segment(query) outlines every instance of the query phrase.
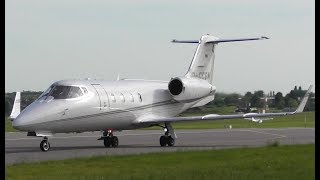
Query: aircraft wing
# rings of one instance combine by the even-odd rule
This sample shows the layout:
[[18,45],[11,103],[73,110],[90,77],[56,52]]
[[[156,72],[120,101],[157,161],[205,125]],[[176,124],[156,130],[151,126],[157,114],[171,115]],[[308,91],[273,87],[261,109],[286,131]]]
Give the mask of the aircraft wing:
[[222,115],[214,114],[210,114],[203,116],[182,117],[161,117],[145,118],[137,121],[135,124],[154,125],[160,124],[161,123],[182,122],[196,121],[207,120],[221,120],[226,119],[257,118],[266,117],[281,116],[292,115],[294,114],[303,112],[303,110],[307,102],[310,92],[312,88],[312,84],[304,96],[297,109],[293,112],[289,112],[271,113],[254,113],[238,114]]

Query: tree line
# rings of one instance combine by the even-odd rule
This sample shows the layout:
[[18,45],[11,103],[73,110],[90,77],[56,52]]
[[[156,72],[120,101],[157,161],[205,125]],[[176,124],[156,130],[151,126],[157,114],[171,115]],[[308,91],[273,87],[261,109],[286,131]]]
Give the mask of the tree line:
[[[205,106],[216,106],[220,107],[227,106],[237,106],[238,108],[247,109],[254,107],[255,108],[265,108],[266,104],[269,108],[273,108],[279,110],[283,110],[284,108],[288,108],[292,109],[297,107],[300,101],[303,97],[307,90],[302,90],[300,85],[298,89],[296,85],[288,94],[284,95],[280,92],[274,93],[274,91],[267,94],[265,94],[263,90],[260,90],[252,92],[247,92],[243,95],[236,93],[226,93],[218,92],[216,93],[214,101],[210,102]],[[38,98],[42,93],[42,91],[22,91],[21,94],[21,110],[22,110]],[[12,108],[15,96],[14,92],[10,93],[5,93],[5,114],[6,116],[10,115]],[[308,102],[305,108],[305,111],[315,111],[315,100],[311,98]],[[314,93],[310,93],[310,97],[314,97]],[[267,103],[265,101],[265,97],[269,98]]]
[[[291,109],[296,109],[305,94],[307,90],[302,90],[300,85],[298,89],[296,85],[290,92],[284,95],[280,92],[275,93],[274,90],[266,95],[263,90],[260,90],[252,92],[247,92],[243,95],[236,93],[227,94],[225,93],[216,93],[215,100],[209,103],[208,105],[212,105],[220,107],[225,106],[237,106],[238,108],[247,109],[254,107],[255,108],[267,108],[265,107],[272,108],[278,110],[282,110],[286,108]],[[315,111],[315,101],[314,96],[315,94],[311,92],[310,97],[306,105],[305,111]]]

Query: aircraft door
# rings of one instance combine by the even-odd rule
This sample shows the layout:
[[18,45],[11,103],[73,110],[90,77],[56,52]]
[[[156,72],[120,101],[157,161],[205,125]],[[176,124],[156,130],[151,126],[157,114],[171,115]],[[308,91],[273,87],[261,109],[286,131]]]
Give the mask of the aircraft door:
[[92,84],[92,85],[95,89],[98,95],[99,99],[100,110],[108,110],[110,107],[110,105],[108,97],[106,92],[104,88],[99,84]]

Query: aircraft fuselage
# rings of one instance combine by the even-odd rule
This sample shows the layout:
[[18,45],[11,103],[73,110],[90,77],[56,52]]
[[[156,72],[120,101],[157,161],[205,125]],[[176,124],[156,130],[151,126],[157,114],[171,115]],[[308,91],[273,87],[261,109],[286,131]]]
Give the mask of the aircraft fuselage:
[[42,96],[26,108],[21,113],[13,122],[14,128],[24,131],[33,131],[55,133],[76,132],[114,130],[123,130],[141,128],[141,126],[137,126],[134,122],[144,118],[157,117],[171,117],[175,116],[194,105],[197,101],[186,103],[180,103],[172,99],[168,89],[168,82],[158,81],[132,80],[107,81],[89,80],[65,80],[54,83],[51,87],[59,86],[64,87],[80,87],[82,95],[74,98],[53,98],[49,96]]

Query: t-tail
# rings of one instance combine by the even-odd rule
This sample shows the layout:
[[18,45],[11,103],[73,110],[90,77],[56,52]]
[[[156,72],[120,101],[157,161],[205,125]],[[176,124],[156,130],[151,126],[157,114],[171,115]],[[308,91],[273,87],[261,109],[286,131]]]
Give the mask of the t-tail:
[[173,43],[193,43],[198,44],[196,51],[194,55],[191,63],[187,72],[184,76],[176,77],[171,79],[168,85],[168,89],[174,100],[181,102],[197,102],[191,107],[199,107],[204,105],[215,99],[214,98],[216,90],[213,80],[214,63],[215,57],[215,46],[219,43],[229,42],[257,40],[270,39],[266,37],[249,38],[229,39],[221,39],[217,37],[209,35],[204,35],[198,40],[172,40]]
[[215,46],[219,43],[229,42],[244,41],[258,40],[269,39],[269,38],[262,36],[263,37],[251,38],[227,39],[220,39],[217,37],[209,35],[204,35],[199,39],[201,40],[172,40],[173,43],[193,43],[198,44],[197,48],[185,77],[190,78],[198,78],[203,79],[210,83],[211,84],[213,84],[213,71],[214,67],[215,51]]

